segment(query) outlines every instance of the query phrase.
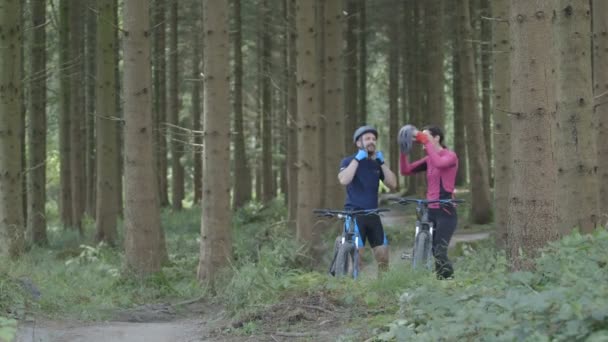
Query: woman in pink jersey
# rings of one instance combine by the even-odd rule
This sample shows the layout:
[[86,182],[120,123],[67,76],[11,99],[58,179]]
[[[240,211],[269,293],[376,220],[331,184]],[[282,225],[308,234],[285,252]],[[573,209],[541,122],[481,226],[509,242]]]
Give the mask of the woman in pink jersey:
[[[400,159],[400,171],[402,175],[412,175],[419,172],[426,171],[427,179],[427,192],[426,196],[427,200],[452,199],[458,167],[458,156],[444,145],[444,136],[442,130],[435,126],[427,126],[423,130],[415,133],[415,141],[423,145],[426,154],[424,158],[410,163],[407,154],[401,153]],[[433,236],[433,254],[435,258],[435,268],[438,278],[443,279],[453,277],[453,268],[447,254],[448,246],[457,225],[457,214],[454,206],[450,205],[441,206],[436,203],[429,205],[429,219],[433,221],[436,227]]]

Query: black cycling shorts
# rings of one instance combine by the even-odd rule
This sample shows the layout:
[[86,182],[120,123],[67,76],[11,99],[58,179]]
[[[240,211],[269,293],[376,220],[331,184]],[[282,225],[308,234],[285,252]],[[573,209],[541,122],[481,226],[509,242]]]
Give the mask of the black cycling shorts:
[[362,215],[355,218],[358,230],[360,237],[360,241],[359,248],[363,247],[366,241],[369,241],[369,243],[372,248],[383,245],[387,245],[388,243],[383,227],[380,217],[377,215]]

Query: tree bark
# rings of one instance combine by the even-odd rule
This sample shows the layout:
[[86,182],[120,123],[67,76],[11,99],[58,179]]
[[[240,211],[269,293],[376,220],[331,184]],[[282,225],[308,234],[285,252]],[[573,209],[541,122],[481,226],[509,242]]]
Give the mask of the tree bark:
[[598,224],[598,201],[599,197],[597,173],[596,122],[593,118],[593,93],[591,59],[590,53],[591,49],[591,14],[588,0],[580,0],[570,1],[560,0],[555,2],[554,37],[556,68],[556,106],[557,110],[556,134],[554,138],[554,148],[558,170],[557,183],[558,226],[561,234],[569,234],[575,227],[586,233],[592,232]]
[[158,192],[155,184],[157,184],[154,171],[153,128],[150,90],[152,86],[150,66],[150,45],[149,0],[130,0],[124,3],[123,18],[123,31],[124,67],[123,82],[124,86],[125,144],[125,188],[126,200],[125,223],[125,252],[127,267],[137,274],[146,275],[159,271],[166,251],[161,231]]
[[86,40],[84,60],[85,73],[84,81],[86,85],[85,106],[86,147],[85,156],[85,179],[86,183],[84,191],[86,196],[86,200],[85,211],[89,217],[95,218],[96,207],[95,206],[96,177],[95,120],[95,108],[96,96],[95,92],[96,84],[96,79],[92,76],[96,74],[96,67],[97,63],[96,58],[96,41],[97,19],[98,12],[97,5],[97,0],[87,0],[87,5],[85,9],[86,27]]
[[21,8],[21,2],[14,0],[4,2],[0,9],[0,23],[2,23],[3,33],[0,37],[0,256],[19,257],[24,251],[24,239],[25,229],[23,219],[22,185],[21,164],[23,154],[20,134],[22,121],[21,94],[22,86],[21,67],[22,59],[20,46],[22,41],[21,19],[19,15]]
[[[492,39],[491,23],[489,19],[483,19],[492,17],[490,5],[490,0],[480,0],[480,14],[482,18],[479,19],[480,23],[480,47],[479,51],[480,55],[481,71],[482,122],[484,141],[486,145],[486,152],[488,164],[492,166],[492,127],[491,122],[492,118],[491,99],[492,90],[491,87],[492,57],[490,48]],[[488,169],[488,179],[491,187],[493,183],[493,170],[490,166]]]
[[335,208],[342,207],[344,200],[344,193],[343,186],[338,182],[337,175],[338,163],[344,155],[344,111],[342,61],[343,32],[342,27],[343,23],[342,2],[337,0],[327,0],[325,6],[324,23],[325,27],[324,52],[325,80],[324,85],[324,112],[326,119],[325,142],[326,151],[325,174],[326,185],[325,206]]
[[[368,38],[367,21],[367,9],[366,0],[358,0],[357,8],[359,12],[358,28],[358,52],[359,58],[358,69],[358,85],[357,90],[359,94],[358,97],[358,114],[358,122],[362,124],[367,122],[367,66],[368,62],[367,43]],[[340,40],[340,46],[343,46],[343,42]]]
[[511,157],[512,173],[509,200],[509,219],[507,235],[507,255],[513,270],[530,269],[533,265],[529,258],[537,256],[539,250],[550,241],[559,238],[559,231],[556,226],[557,206],[555,194],[557,175],[551,137],[555,124],[555,94],[551,42],[552,30],[551,26],[552,8],[549,2],[533,2],[526,0],[512,0],[510,11],[510,36],[512,40],[512,50],[510,58],[512,87],[510,104],[511,120]]
[[[178,49],[178,2],[173,0],[170,6],[170,31],[169,76],[169,95],[167,112],[168,114],[168,123],[175,126],[180,126],[180,117],[179,88]],[[181,161],[183,145],[179,142],[185,140],[180,136],[183,136],[182,132],[175,127],[171,127],[166,131],[170,132],[171,164],[171,178],[172,184],[171,189],[172,193],[171,200],[173,209],[178,211],[182,209],[182,201],[184,198],[184,170]]]
[[495,0],[493,4],[492,12],[495,19],[493,23],[492,45],[493,67],[493,119],[494,125],[493,136],[494,174],[495,178],[494,185],[494,205],[497,246],[502,249],[506,248],[508,216],[509,189],[512,170],[511,165],[511,125],[508,113],[510,106],[510,64],[509,59],[511,52],[509,32],[509,0]]
[[357,52],[358,46],[357,34],[358,24],[357,0],[346,0],[346,33],[345,31],[346,46],[344,54],[345,71],[344,84],[344,97],[345,103],[344,112],[345,116],[344,120],[345,138],[345,150],[348,152],[353,150],[353,145],[352,136],[357,127],[362,124],[361,119],[358,114],[358,77],[357,72],[358,60],[358,56]]
[[156,133],[155,138],[155,144],[156,164],[160,202],[161,207],[167,207],[169,204],[168,194],[167,155],[167,138],[166,134],[167,108],[167,91],[166,46],[166,34],[165,30],[166,26],[165,22],[166,0],[154,0],[154,51],[154,96],[155,129]]
[[[399,19],[397,16],[392,16],[391,20],[389,20],[387,29],[389,41],[388,64],[388,92],[389,114],[389,127],[388,142],[389,152],[387,160],[389,167],[396,167],[399,162],[399,151],[397,141],[398,133],[400,128],[399,111],[399,65],[400,55],[399,46],[400,38],[399,34],[400,30]],[[399,188],[399,179],[397,176],[397,185]]]
[[593,26],[593,69],[594,113],[597,124],[596,140],[597,146],[597,157],[599,194],[600,204],[599,210],[601,223],[608,228],[608,184],[608,145],[604,139],[608,134],[608,2],[599,0],[593,0],[592,4]]
[[71,68],[69,36],[70,24],[69,20],[70,6],[71,2],[68,0],[61,0],[59,6],[59,62],[61,71],[60,82],[59,128],[60,171],[60,215],[64,228],[69,228],[73,226],[71,191],[71,137],[70,92],[70,76]]
[[298,160],[297,133],[298,113],[297,101],[296,72],[296,38],[295,15],[295,0],[285,0],[287,4],[287,30],[286,34],[288,38],[288,63],[286,79],[287,81],[288,105],[288,142],[287,162],[288,164],[288,221],[295,229],[295,223],[297,218],[298,182],[297,178],[298,174],[298,168],[297,164]]
[[427,0],[425,3],[426,19],[425,23],[429,37],[427,41],[427,46],[426,51],[428,52],[425,58],[428,60],[428,92],[427,123],[436,125],[444,129],[445,104],[444,93],[444,60],[443,17],[443,11],[444,5],[443,0]]
[[272,137],[273,133],[272,126],[273,122],[272,117],[272,100],[271,78],[272,68],[271,53],[273,48],[271,21],[271,10],[268,0],[263,0],[261,10],[263,19],[261,36],[262,78],[262,132],[261,136],[262,140],[262,193],[261,200],[265,203],[270,201],[275,197],[275,193],[273,177],[273,162]]
[[313,230],[315,219],[312,210],[318,207],[320,202],[319,194],[309,189],[314,189],[319,177],[318,158],[317,151],[319,112],[317,97],[318,96],[316,74],[317,53],[315,47],[315,6],[313,1],[307,0],[296,0],[296,24],[297,34],[296,46],[297,66],[298,130],[298,203],[296,226],[297,230],[297,239],[310,248],[313,244]]
[[119,167],[116,155],[120,153],[118,143],[118,123],[116,103],[116,75],[114,71],[117,66],[114,51],[117,47],[115,28],[113,24],[117,15],[114,5],[114,0],[97,0],[97,46],[98,60],[96,74],[97,94],[96,101],[97,150],[96,215],[96,241],[102,241],[111,246],[115,245],[117,237],[117,220],[119,212],[116,193],[123,191],[118,187]]
[[469,160],[471,171],[471,214],[470,218],[473,223],[482,224],[490,222],[492,218],[492,207],[490,197],[490,191],[488,177],[488,164],[482,127],[481,118],[479,111],[474,62],[472,38],[469,14],[469,9],[468,0],[463,0],[461,4],[458,8],[460,19],[460,30],[463,44],[460,54],[462,100],[463,111],[467,122],[467,128],[466,132],[468,144],[467,143]]
[[[192,128],[194,136],[193,141],[194,141],[193,154],[193,173],[194,203],[197,204],[201,202],[202,198],[202,135],[201,133],[202,129],[201,86],[203,79],[201,75],[202,43],[200,32],[202,25],[200,18],[202,4],[196,0],[193,4],[191,20],[194,27],[192,31],[192,44],[193,48],[192,61],[192,92],[191,96],[192,112]],[[235,88],[235,104],[238,95]],[[237,191],[235,187],[235,199],[237,195]],[[235,0],[235,5],[241,0]],[[235,16],[235,20],[239,20]],[[235,56],[235,64],[236,62],[236,54]]]
[[203,38],[205,49],[204,61],[205,89],[205,106],[204,127],[206,133],[203,138],[204,151],[203,166],[203,189],[200,257],[198,268],[198,279],[205,283],[214,283],[220,269],[228,265],[232,252],[231,231],[230,196],[230,180],[228,176],[230,171],[230,83],[229,7],[228,0],[210,0],[204,2],[203,17]]
[[83,75],[83,50],[84,44],[83,34],[84,24],[82,19],[84,12],[84,7],[80,1],[76,1],[70,3],[70,55],[71,61],[70,76],[70,115],[71,119],[70,132],[71,155],[70,157],[71,179],[72,219],[73,228],[78,230],[83,235],[82,219],[85,208],[86,195],[84,190],[85,184],[85,163],[83,133],[85,124],[84,111],[84,97],[83,86],[85,85]]
[[46,105],[47,101],[46,92],[47,88],[46,61],[46,0],[30,1],[30,8],[32,19],[32,38],[29,56],[31,76],[28,117],[29,125],[27,129],[28,143],[27,184],[27,214],[27,242],[42,246],[48,244],[45,206],[46,202],[46,153],[47,149],[46,138]]

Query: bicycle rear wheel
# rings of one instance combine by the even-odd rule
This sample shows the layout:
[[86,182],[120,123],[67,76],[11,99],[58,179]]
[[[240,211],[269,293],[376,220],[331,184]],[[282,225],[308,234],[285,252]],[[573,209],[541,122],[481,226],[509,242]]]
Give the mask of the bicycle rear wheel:
[[432,246],[430,233],[425,230],[421,230],[416,237],[413,253],[412,264],[413,268],[417,268],[424,267],[428,269],[432,269],[431,250]]
[[335,264],[335,277],[348,276],[352,276],[354,269],[354,246],[351,242],[347,242],[339,246],[337,254]]

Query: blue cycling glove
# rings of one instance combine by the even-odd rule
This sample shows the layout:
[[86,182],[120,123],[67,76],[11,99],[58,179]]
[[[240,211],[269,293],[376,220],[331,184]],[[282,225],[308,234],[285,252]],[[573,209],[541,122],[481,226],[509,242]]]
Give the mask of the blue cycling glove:
[[384,157],[382,152],[381,151],[377,151],[375,155],[376,157],[377,162],[381,165],[383,165],[385,161],[384,162]]
[[356,155],[355,158],[357,161],[360,161],[367,158],[368,156],[368,152],[366,150],[360,149]]

